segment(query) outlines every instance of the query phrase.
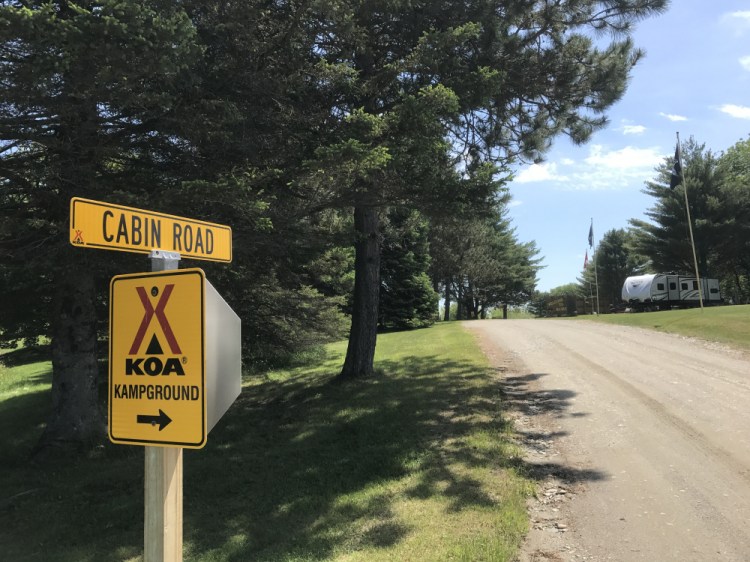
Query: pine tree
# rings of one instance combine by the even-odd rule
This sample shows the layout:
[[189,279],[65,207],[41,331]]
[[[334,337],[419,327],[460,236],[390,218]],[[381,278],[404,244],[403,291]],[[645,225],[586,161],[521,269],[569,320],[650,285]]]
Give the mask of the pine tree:
[[[467,2],[367,1],[343,0],[315,3],[317,20],[309,22],[317,39],[312,51],[340,85],[332,115],[339,119],[338,139],[321,150],[313,169],[320,170],[317,185],[335,186],[329,202],[353,208],[355,231],[355,282],[352,325],[342,378],[372,375],[378,313],[380,247],[378,237],[380,210],[396,201],[421,210],[430,187],[441,185],[438,175],[446,179],[453,164],[445,151],[505,164],[517,157],[540,159],[556,135],[565,133],[576,142],[585,142],[593,131],[606,124],[605,111],[624,94],[629,71],[641,56],[628,37],[633,23],[665,8],[664,0],[632,0],[614,3],[588,0],[571,7],[568,3],[510,3],[482,0]],[[613,32],[610,45],[600,49],[589,35],[603,31]],[[443,205],[451,205],[451,191],[446,192]]]
[[74,196],[95,198],[116,193],[126,184],[133,199],[152,190],[169,165],[179,165],[180,138],[175,120],[187,62],[198,54],[193,27],[181,8],[170,3],[104,1],[71,3],[63,0],[52,2],[4,2],[0,8],[0,40],[3,46],[0,68],[0,198],[4,225],[0,234],[2,281],[14,300],[3,299],[2,337],[5,342],[51,336],[53,372],[52,411],[37,450],[38,459],[73,450],[104,437],[104,422],[98,403],[97,318],[110,262],[87,251],[75,249],[68,242],[69,201]]
[[418,212],[401,209],[396,209],[388,213],[384,226],[384,240],[382,245],[379,323],[380,329],[408,329],[430,326],[436,319],[438,298],[427,273],[430,265],[427,222]]
[[637,252],[650,258],[652,272],[672,272],[693,275],[695,270],[685,207],[684,190],[687,188],[699,271],[701,276],[711,276],[716,262],[716,250],[722,242],[722,234],[718,226],[726,210],[722,202],[723,197],[719,190],[722,182],[717,168],[718,160],[712,152],[691,138],[682,145],[682,166],[684,181],[673,190],[668,187],[673,161],[670,156],[658,169],[658,178],[647,183],[643,192],[655,198],[655,205],[645,213],[651,221],[631,220],[635,235],[634,247]]
[[[632,231],[623,229],[613,229],[604,233],[588,266],[579,280],[581,295],[590,300],[595,299],[596,281],[598,281],[599,306],[600,312],[605,313],[620,304],[622,287],[626,277],[643,273],[643,268],[647,260],[644,256],[639,255],[634,249],[635,236]],[[594,301],[593,310],[597,306]],[[596,266],[596,276],[593,270]]]
[[720,192],[721,211],[717,220],[717,225],[720,235],[716,248],[717,256],[715,270],[723,282],[724,294],[737,303],[750,303],[750,140],[740,140],[719,157],[718,174],[721,179]]

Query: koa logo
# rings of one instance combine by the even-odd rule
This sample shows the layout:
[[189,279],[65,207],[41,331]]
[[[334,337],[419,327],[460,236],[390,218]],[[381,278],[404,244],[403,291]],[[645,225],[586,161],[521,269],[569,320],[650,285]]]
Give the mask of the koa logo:
[[[152,304],[145,287],[135,287],[144,309],[144,315],[130,349],[129,354],[134,356],[138,355],[147,331],[152,319],[156,317],[172,354],[182,353],[165,313],[165,309],[174,288],[174,284],[166,284],[155,308]],[[163,350],[155,333],[145,352],[146,357],[128,357],[125,361],[125,375],[148,375],[152,376],[176,374],[182,376],[186,375],[183,368],[184,358],[170,357],[165,358]],[[153,287],[151,293],[155,298],[159,293],[158,287]]]
[[152,376],[163,375],[168,375],[172,373],[184,376],[185,374],[181,361],[177,358],[168,358],[164,361],[157,357],[151,357],[147,358],[136,358],[138,359],[127,358],[125,366],[125,375],[142,375],[147,374]]

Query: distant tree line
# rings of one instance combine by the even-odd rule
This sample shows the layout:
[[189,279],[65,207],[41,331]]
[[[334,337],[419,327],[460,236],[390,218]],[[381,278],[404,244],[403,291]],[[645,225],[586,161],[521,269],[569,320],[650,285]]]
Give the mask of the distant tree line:
[[558,134],[583,143],[606,122],[605,111],[624,94],[629,72],[642,55],[629,40],[632,24],[665,8],[665,0],[587,1],[567,3],[341,0],[229,2],[225,0],[35,1],[6,0],[0,4],[0,289],[0,338],[4,346],[50,338],[53,364],[53,408],[37,451],[40,458],[100,441],[104,426],[97,389],[103,379],[98,359],[105,356],[107,282],[114,273],[146,270],[144,257],[74,248],[68,243],[68,208],[73,195],[232,225],[235,257],[230,266],[201,263],[212,282],[242,318],[245,366],[266,367],[349,331],[349,343],[342,378],[372,376],[377,330],[424,326],[435,320],[437,292],[460,304],[461,317],[479,317],[491,306],[522,301],[532,292],[537,264],[535,244],[518,241],[506,216],[508,168],[516,159],[539,160]]
[[598,276],[600,310],[603,314],[621,305],[621,290],[625,279],[631,275],[672,272],[687,276],[695,276],[695,269],[685,209],[685,189],[690,207],[699,275],[719,279],[726,302],[750,304],[750,140],[741,139],[725,152],[717,154],[691,138],[681,145],[681,165],[685,181],[671,189],[670,179],[675,157],[667,157],[657,169],[654,179],[647,182],[643,192],[654,198],[654,205],[645,212],[648,220],[632,219],[628,228],[611,230],[605,233],[577,283],[557,288],[549,293],[536,293],[532,301],[541,315],[546,313],[545,303],[556,293],[583,299],[587,303],[596,298],[596,280]]

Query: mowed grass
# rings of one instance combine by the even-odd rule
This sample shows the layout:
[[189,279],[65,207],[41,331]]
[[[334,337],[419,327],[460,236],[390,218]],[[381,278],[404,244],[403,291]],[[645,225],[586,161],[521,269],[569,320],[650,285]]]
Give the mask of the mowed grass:
[[[376,364],[381,374],[374,380],[338,383],[334,379],[343,361],[345,343],[330,345],[314,365],[247,378],[240,398],[210,434],[204,450],[184,452],[184,531],[186,560],[247,561],[512,560],[528,527],[525,500],[534,490],[503,414],[499,384],[471,336],[455,322],[423,330],[379,336]],[[44,369],[44,363],[3,368],[0,404],[4,461],[0,465],[0,552],[5,560],[76,561],[139,560],[142,552],[143,514],[143,448],[110,445],[70,466],[30,467],[26,461],[49,407],[48,375],[41,375],[39,387],[20,382],[32,373],[18,369]]]
[[[39,416],[39,412],[46,412],[49,407],[49,391],[51,387],[51,365],[48,346],[32,348],[0,351],[0,468],[14,462],[25,454],[28,449],[27,444],[36,442],[42,431],[44,418]],[[2,509],[4,497],[0,497],[0,509]]]
[[577,318],[613,324],[635,326],[683,335],[731,345],[737,347],[750,350],[750,305],[737,305],[735,306],[719,306],[689,309],[654,312],[614,314],[595,316],[582,316]]

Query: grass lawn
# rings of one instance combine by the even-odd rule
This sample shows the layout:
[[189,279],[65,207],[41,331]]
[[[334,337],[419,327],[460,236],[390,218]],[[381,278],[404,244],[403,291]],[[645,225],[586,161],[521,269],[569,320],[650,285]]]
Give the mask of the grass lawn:
[[614,324],[636,326],[684,335],[727,344],[750,351],[750,305],[737,305],[735,306],[723,306],[705,307],[702,312],[700,308],[654,312],[640,313],[610,314],[597,316],[581,316],[577,319],[590,320]]
[[[503,414],[498,382],[470,335],[454,322],[423,330],[380,336],[376,364],[382,375],[369,381],[338,384],[332,381],[343,361],[344,343],[330,345],[314,365],[247,378],[241,396],[210,435],[203,451],[185,450],[184,531],[186,560],[249,561],[512,560],[528,525],[525,501],[535,488],[526,473]],[[69,466],[33,467],[26,462],[49,408],[49,363],[33,357],[0,369],[0,424],[3,455],[0,470],[0,558],[7,560],[72,561],[139,560],[142,552],[143,514],[143,454],[142,447],[109,445]]]

